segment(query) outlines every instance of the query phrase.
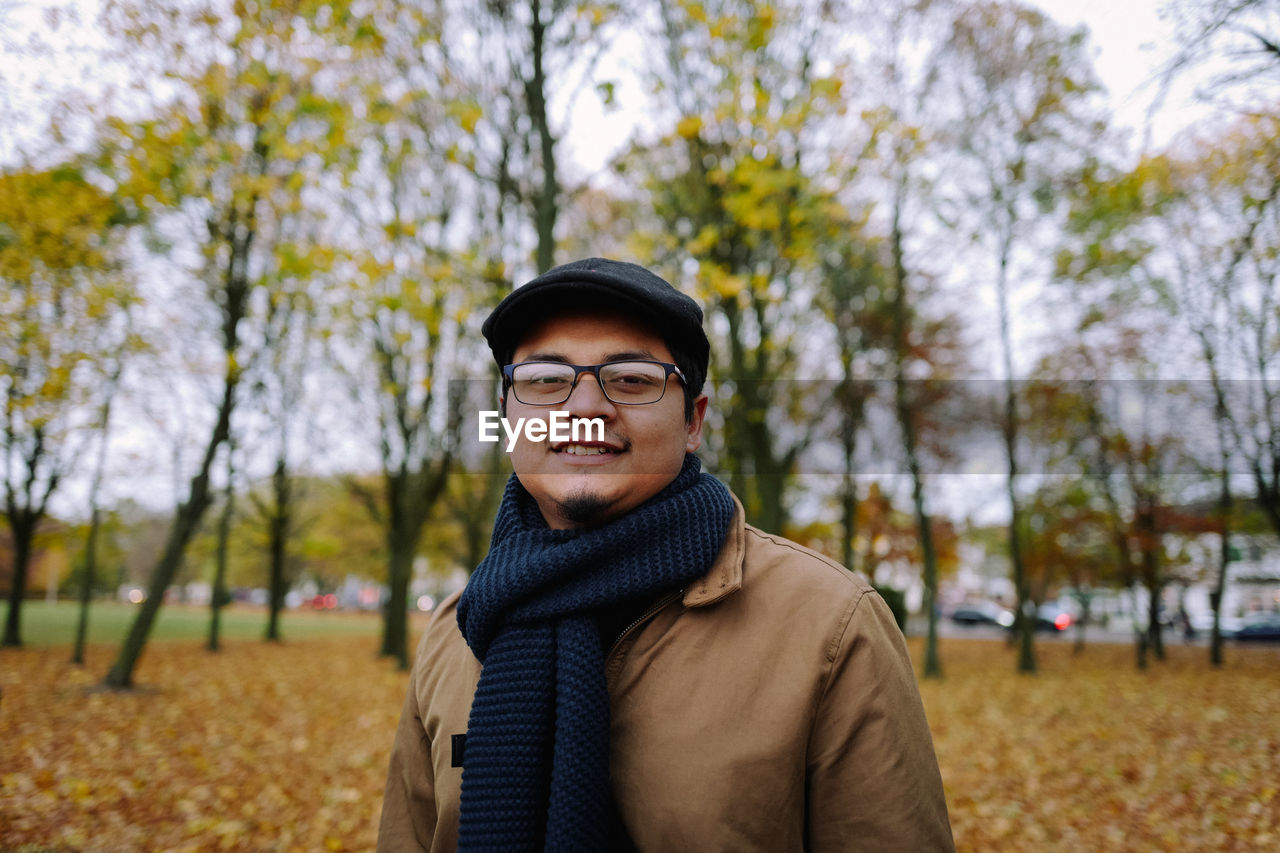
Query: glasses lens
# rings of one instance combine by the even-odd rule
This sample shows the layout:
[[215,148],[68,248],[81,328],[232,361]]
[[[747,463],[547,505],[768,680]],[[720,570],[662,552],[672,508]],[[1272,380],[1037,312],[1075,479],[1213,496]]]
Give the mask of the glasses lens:
[[607,397],[616,403],[629,404],[642,404],[656,402],[663,396],[667,374],[665,368],[659,364],[643,362],[619,362],[603,365],[600,370],[600,378]]
[[562,402],[567,399],[572,388],[575,376],[573,368],[566,365],[547,362],[535,362],[516,365],[512,372],[512,386],[516,399],[523,403],[531,405],[549,405]]

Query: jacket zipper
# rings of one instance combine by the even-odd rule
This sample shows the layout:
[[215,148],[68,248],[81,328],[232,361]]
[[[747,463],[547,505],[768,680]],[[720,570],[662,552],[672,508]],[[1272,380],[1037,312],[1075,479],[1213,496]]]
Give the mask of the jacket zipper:
[[606,662],[614,653],[631,632],[644,623],[652,618],[669,604],[683,595],[685,590],[681,589],[666,595],[625,628],[611,646],[606,656]]

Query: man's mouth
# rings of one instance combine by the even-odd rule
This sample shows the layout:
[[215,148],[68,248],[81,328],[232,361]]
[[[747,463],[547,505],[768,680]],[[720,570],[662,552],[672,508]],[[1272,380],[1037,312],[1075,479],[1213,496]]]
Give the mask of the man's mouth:
[[608,445],[576,443],[571,442],[552,447],[553,452],[575,456],[591,456],[622,453],[621,448],[616,448]]

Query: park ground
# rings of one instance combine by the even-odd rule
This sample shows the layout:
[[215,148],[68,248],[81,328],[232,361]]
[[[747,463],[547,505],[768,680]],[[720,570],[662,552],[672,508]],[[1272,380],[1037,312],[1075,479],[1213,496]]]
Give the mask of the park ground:
[[[235,612],[224,651],[212,655],[188,634],[206,618],[175,607],[142,659],[134,692],[97,690],[117,648],[103,641],[89,646],[86,667],[69,664],[69,645],[52,642],[63,628],[35,627],[55,617],[34,607],[29,617],[33,637],[45,630],[51,642],[0,651],[0,851],[277,850],[281,851],[370,850],[374,847],[387,755],[408,677],[376,656],[378,622],[373,615],[294,614],[285,622],[285,643],[263,643],[261,613]],[[1037,676],[1015,675],[1013,651],[999,640],[947,638],[942,647],[945,678],[921,686],[943,776],[957,847],[963,851],[1276,850],[1280,842],[1280,648],[1229,648],[1225,667],[1212,670],[1203,647],[1170,646],[1168,659],[1137,672],[1127,645],[1094,645],[1075,655],[1068,643],[1041,644]],[[908,643],[918,663],[922,647],[914,637]],[[111,616],[94,614],[109,635]]]

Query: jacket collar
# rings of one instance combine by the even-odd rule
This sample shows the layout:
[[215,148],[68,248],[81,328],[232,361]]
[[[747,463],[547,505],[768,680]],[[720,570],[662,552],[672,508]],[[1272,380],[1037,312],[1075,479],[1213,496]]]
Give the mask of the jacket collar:
[[743,562],[745,550],[745,510],[736,495],[731,495],[734,506],[734,514],[722,548],[709,570],[686,589],[682,602],[686,607],[696,607],[709,605],[719,601],[741,588],[743,575]]

